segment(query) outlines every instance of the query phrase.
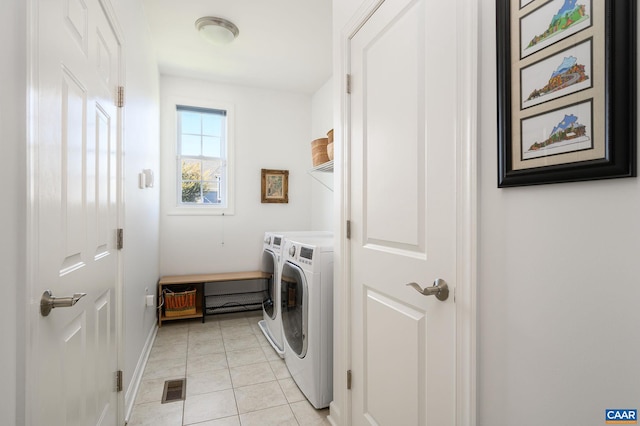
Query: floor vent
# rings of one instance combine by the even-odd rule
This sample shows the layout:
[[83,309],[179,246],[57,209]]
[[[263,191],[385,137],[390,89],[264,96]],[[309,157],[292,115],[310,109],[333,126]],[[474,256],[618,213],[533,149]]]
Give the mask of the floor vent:
[[179,380],[171,380],[165,381],[163,394],[161,402],[162,404],[176,401],[185,400],[186,379],[181,379]]

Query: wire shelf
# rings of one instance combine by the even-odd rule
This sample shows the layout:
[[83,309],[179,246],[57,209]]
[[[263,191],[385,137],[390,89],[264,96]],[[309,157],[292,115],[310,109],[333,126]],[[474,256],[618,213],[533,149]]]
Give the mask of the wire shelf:
[[267,295],[267,291],[260,291],[256,292],[252,292],[205,296],[205,313],[208,315],[222,313],[244,311],[258,310],[262,308],[262,303]]

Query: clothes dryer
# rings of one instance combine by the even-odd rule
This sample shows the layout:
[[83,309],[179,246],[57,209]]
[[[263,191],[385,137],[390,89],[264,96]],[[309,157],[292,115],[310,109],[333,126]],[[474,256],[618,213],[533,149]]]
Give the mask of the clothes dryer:
[[286,241],[283,253],[283,264],[281,272],[280,287],[282,306],[282,324],[284,336],[284,357],[286,365],[293,379],[311,404],[317,409],[327,407],[332,399],[333,335],[332,331],[333,315],[333,239],[292,238]]
[[268,231],[264,234],[261,270],[267,273],[272,277],[268,281],[267,290],[264,296],[262,305],[263,309],[263,318],[258,324],[261,330],[270,344],[280,357],[284,357],[284,350],[282,328],[280,300],[280,271],[282,267],[282,249],[287,238],[294,237],[303,237],[332,238],[332,233],[328,231],[289,231],[285,232],[275,231]]

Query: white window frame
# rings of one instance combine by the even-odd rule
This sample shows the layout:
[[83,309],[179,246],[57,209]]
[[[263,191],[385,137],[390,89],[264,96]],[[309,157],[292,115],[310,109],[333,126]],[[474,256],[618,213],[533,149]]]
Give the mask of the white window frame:
[[[220,103],[200,99],[178,98],[172,98],[166,106],[166,111],[171,110],[167,115],[171,120],[171,167],[168,161],[164,161],[165,167],[170,170],[171,182],[171,195],[166,191],[164,191],[165,196],[170,196],[171,200],[166,213],[170,215],[235,215],[235,190],[234,179],[235,163],[234,159],[235,129],[234,120],[236,115],[232,104]],[[226,111],[226,184],[223,193],[226,197],[226,204],[185,204],[181,202],[181,168],[178,164],[179,159],[178,146],[178,133],[179,107]],[[169,183],[167,178],[164,182]]]

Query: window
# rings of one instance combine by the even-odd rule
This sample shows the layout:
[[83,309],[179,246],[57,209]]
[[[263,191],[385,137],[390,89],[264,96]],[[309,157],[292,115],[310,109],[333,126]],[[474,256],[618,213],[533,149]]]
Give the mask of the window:
[[177,203],[179,207],[202,207],[225,208],[229,206],[229,184],[227,114],[226,110],[177,105],[177,180]]

